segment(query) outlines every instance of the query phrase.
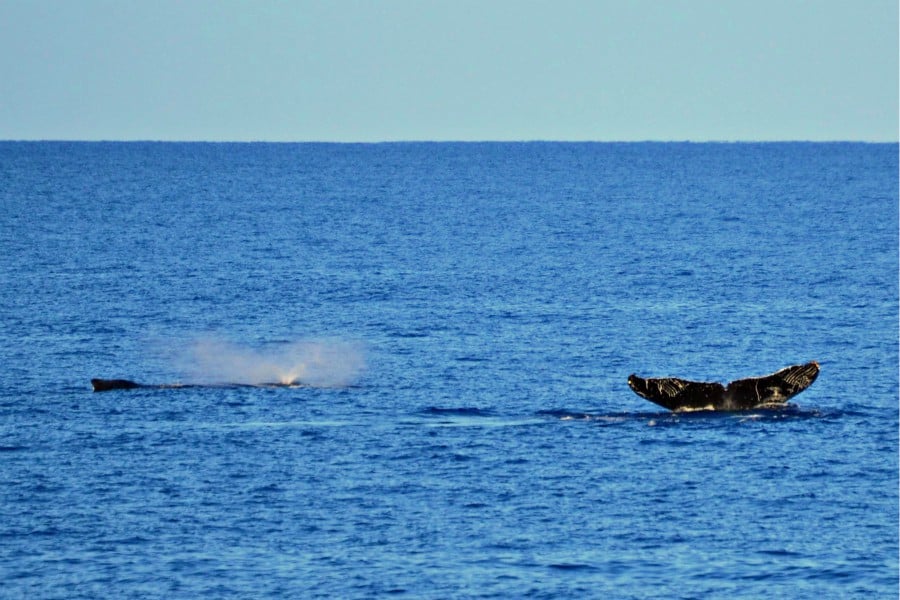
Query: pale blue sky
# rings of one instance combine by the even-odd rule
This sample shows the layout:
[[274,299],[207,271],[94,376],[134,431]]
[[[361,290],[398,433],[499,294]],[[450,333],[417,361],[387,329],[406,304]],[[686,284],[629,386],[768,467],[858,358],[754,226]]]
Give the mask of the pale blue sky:
[[0,0],[0,139],[360,141],[409,140],[898,140],[898,0],[547,0],[348,1]]

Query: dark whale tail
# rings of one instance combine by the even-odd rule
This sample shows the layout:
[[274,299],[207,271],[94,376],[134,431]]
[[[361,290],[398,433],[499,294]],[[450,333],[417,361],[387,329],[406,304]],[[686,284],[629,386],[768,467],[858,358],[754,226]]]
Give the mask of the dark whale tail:
[[131,389],[143,387],[141,384],[125,379],[103,379],[95,378],[90,380],[94,391],[97,392],[124,389]]
[[719,383],[696,382],[677,378],[642,378],[633,374],[629,376],[628,383],[632,390],[640,396],[669,410],[676,411],[706,410],[735,411],[766,407],[778,407],[810,386],[819,375],[819,364],[814,361],[809,363],[787,367],[771,375],[732,381],[726,387]]

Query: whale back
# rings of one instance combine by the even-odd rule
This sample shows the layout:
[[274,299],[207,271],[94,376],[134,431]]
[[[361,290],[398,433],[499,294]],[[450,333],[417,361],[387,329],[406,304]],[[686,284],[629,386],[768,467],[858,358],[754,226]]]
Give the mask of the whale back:
[[121,389],[132,389],[141,387],[141,385],[133,381],[122,379],[103,379],[95,378],[90,381],[95,392],[106,391]]

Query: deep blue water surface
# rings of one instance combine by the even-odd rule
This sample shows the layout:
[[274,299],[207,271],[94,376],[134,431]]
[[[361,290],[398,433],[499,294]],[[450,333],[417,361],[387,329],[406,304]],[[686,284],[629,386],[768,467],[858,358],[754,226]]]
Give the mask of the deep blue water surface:
[[[898,589],[898,147],[894,144],[329,144],[1,143],[0,159],[0,598],[458,597],[897,598]],[[787,411],[672,415],[631,393],[628,374],[727,381],[810,360],[821,362],[821,376]],[[293,387],[192,387],[92,393],[90,377],[124,377],[151,383],[259,383],[296,379]]]

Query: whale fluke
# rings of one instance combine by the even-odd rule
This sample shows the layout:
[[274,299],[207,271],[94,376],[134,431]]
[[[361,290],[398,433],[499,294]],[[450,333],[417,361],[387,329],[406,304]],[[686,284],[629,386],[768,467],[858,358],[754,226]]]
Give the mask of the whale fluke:
[[94,392],[107,391],[121,389],[131,389],[143,387],[141,384],[125,379],[106,379],[92,378],[91,382]]
[[763,407],[777,407],[809,387],[819,375],[819,364],[814,361],[806,364],[790,366],[766,376],[735,380],[724,386],[719,383],[696,382],[677,378],[641,378],[634,374],[629,376],[628,383],[632,390],[640,396],[671,411],[711,410],[728,411],[746,410]]

